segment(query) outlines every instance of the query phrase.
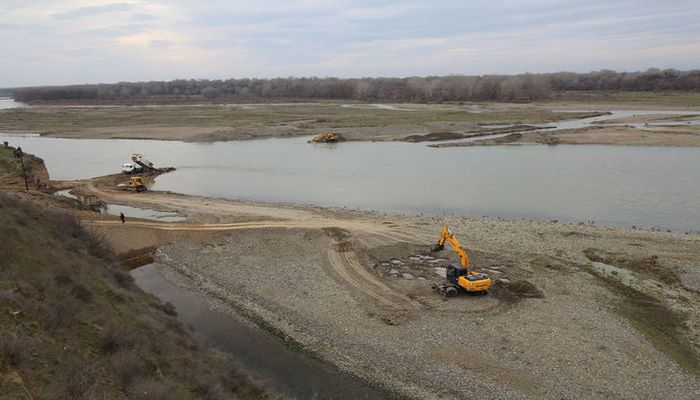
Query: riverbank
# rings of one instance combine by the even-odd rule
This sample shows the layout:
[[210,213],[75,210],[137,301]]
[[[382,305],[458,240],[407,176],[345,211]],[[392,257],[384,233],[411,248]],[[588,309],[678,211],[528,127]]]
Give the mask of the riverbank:
[[[0,110],[0,131],[13,134],[38,134],[49,137],[107,139],[148,139],[205,142],[258,139],[262,138],[310,136],[322,132],[337,133],[345,141],[431,141],[481,137],[493,134],[494,128],[512,132],[511,138],[522,133],[528,143],[553,143],[542,140],[540,131],[530,132],[539,127],[548,127],[560,121],[580,119],[603,114],[612,109],[625,109],[620,104],[562,103],[509,104],[505,103],[451,104],[352,104],[323,102],[318,103],[238,104],[215,105],[209,104],[141,106],[37,106]],[[668,127],[663,131],[643,129],[633,134],[618,126],[594,135],[587,131],[586,143],[639,145],[641,138],[654,132],[654,139],[647,142],[654,145],[683,146],[696,146],[700,132],[682,127]],[[697,106],[679,107],[678,112],[700,110]],[[640,110],[655,109],[650,104],[639,104]],[[502,144],[485,140],[482,144]],[[663,109],[665,104],[661,102],[658,108]]]
[[569,129],[553,131],[541,130],[534,132],[525,130],[476,141],[464,141],[432,144],[428,145],[435,148],[458,147],[502,145],[563,145],[567,144],[580,145],[592,145],[590,144],[625,146],[656,146],[679,147],[700,147],[700,125],[681,124],[671,125],[651,125],[640,122],[643,118],[634,119],[630,124],[643,124],[639,127],[625,124],[620,126],[609,126],[602,124],[576,129]]
[[[115,217],[84,213],[82,222],[99,232],[121,253],[154,248],[155,267],[164,277],[209,299],[211,306],[228,313],[245,315],[316,356],[399,395],[415,398],[549,398],[576,397],[585,392],[592,398],[668,396],[691,399],[700,388],[698,377],[698,339],[700,300],[700,236],[561,223],[479,218],[443,218],[303,206],[242,202],[155,192],[135,195],[93,182],[83,186],[107,202],[179,213],[187,218],[186,224],[130,219],[123,226]],[[469,250],[473,265],[497,280],[489,296],[461,296],[446,302],[430,290],[430,281],[441,281],[441,267],[457,259],[448,249],[437,255],[429,250],[443,224],[447,224]],[[596,269],[595,261],[618,269]]]
[[[252,381],[230,358],[212,348],[176,319],[173,306],[146,294],[136,286],[127,271],[123,270],[105,241],[94,232],[84,228],[73,212],[81,206],[30,187],[30,192],[25,192],[24,183],[5,183],[0,189],[0,236],[2,240],[0,278],[0,373],[0,398],[143,399],[199,398],[224,399],[272,399],[277,398]],[[8,178],[13,171],[0,162],[0,175]],[[36,173],[43,164],[34,163]]]

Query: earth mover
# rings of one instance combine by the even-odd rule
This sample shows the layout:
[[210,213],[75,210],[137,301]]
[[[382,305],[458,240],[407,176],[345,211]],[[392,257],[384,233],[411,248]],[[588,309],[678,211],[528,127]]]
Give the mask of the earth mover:
[[446,225],[445,225],[441,233],[438,243],[431,248],[431,251],[435,252],[443,250],[445,242],[449,242],[460,259],[460,264],[452,264],[447,267],[446,276],[449,283],[433,283],[433,289],[445,297],[454,297],[461,291],[479,294],[486,294],[492,284],[491,278],[486,274],[473,271],[469,269],[469,260],[466,252],[461,246],[459,242]]
[[314,137],[307,142],[309,143],[334,143],[338,141],[338,135],[333,133],[326,133],[324,134],[320,134]]
[[136,192],[140,192],[148,190],[147,189],[145,185],[145,182],[143,178],[139,176],[135,176],[130,177],[129,182],[127,188],[129,190],[136,190]]

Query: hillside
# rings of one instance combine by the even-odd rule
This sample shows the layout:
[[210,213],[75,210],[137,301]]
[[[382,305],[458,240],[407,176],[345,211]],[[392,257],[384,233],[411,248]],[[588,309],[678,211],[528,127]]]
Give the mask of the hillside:
[[0,259],[2,263],[0,270],[0,392],[3,399],[25,398],[62,399],[72,398],[131,399],[171,399],[175,398],[232,399],[268,398],[266,394],[233,366],[232,362],[194,337],[190,330],[176,320],[173,308],[144,293],[134,285],[130,275],[114,262],[112,253],[97,236],[82,228],[76,218],[67,210],[47,211],[36,206],[18,194],[0,194]]

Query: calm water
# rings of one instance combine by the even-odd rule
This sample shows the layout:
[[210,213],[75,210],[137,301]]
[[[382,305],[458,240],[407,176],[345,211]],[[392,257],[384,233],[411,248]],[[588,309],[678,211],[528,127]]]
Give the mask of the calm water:
[[132,152],[141,152],[157,165],[177,167],[177,171],[158,177],[152,190],[168,190],[188,194],[278,202],[291,202],[381,210],[463,215],[482,215],[582,221],[593,220],[600,224],[667,228],[679,230],[699,230],[700,223],[700,148],[629,147],[588,145],[464,147],[436,149],[420,144],[389,142],[355,142],[321,145],[308,145],[305,138],[206,143],[130,140],[83,140],[6,136],[2,138],[45,159],[53,179],[74,179],[116,173]]
[[27,105],[23,103],[17,102],[16,102],[11,98],[4,97],[0,97],[0,109],[5,109],[22,107],[26,107]]
[[244,366],[256,379],[291,398],[325,400],[383,399],[387,398],[386,394],[370,387],[352,376],[338,371],[324,363],[288,349],[285,344],[256,328],[211,309],[207,301],[197,294],[174,285],[160,275],[153,264],[134,269],[131,273],[137,285],[145,291],[154,295],[164,302],[169,302],[175,306],[178,313],[178,319],[192,327],[219,349],[233,355],[236,361]]

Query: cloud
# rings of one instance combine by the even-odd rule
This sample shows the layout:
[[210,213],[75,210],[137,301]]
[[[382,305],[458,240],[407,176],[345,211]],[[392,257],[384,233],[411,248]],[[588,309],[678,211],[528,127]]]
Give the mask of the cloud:
[[89,17],[102,14],[118,12],[127,12],[134,9],[134,5],[127,3],[114,3],[98,6],[89,6],[58,13],[52,15],[53,18],[66,20],[67,19],[77,19],[85,17]]
[[638,0],[571,0],[564,2],[552,0],[442,0],[438,3],[413,0],[260,0],[210,0],[205,3],[193,0],[3,0],[0,4],[0,30],[7,39],[3,44],[4,61],[0,66],[0,86],[54,84],[91,81],[150,80],[197,77],[211,78],[297,76],[398,76],[461,73],[468,74],[534,72],[564,69],[578,71],[605,68],[634,70],[656,65],[688,69],[700,66],[698,46],[700,11],[695,0],[669,0],[665,2]]

